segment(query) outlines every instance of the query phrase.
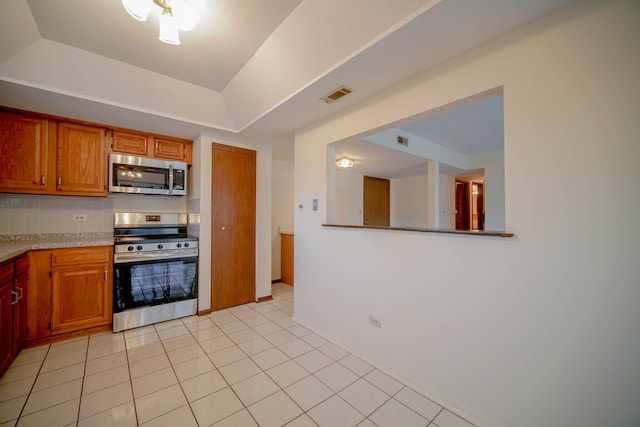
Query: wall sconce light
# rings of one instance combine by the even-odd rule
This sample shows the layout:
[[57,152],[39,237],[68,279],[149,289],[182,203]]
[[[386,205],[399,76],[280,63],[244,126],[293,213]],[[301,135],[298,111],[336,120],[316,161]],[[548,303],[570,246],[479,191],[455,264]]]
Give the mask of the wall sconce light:
[[346,158],[336,159],[336,166],[342,168],[348,168],[353,167],[354,163],[352,159]]

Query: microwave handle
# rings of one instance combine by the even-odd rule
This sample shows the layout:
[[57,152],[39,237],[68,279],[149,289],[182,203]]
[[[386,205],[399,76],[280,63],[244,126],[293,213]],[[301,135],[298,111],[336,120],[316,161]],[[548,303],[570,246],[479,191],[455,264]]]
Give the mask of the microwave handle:
[[173,192],[173,183],[174,179],[173,164],[170,164],[169,167],[169,194],[172,194]]

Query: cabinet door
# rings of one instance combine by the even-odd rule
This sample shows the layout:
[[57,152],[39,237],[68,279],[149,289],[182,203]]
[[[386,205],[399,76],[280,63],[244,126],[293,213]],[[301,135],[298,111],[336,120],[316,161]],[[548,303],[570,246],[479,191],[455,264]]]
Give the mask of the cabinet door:
[[14,281],[14,291],[17,295],[18,300],[16,302],[13,306],[13,354],[16,355],[22,346],[26,338],[27,332],[27,280],[28,276],[26,272],[17,276]]
[[51,276],[52,266],[51,262],[52,254],[52,250],[35,250],[28,252],[29,264],[28,287],[29,291],[25,298],[27,302],[27,325],[28,333],[27,340],[33,340],[49,336],[51,333],[50,327],[52,308],[52,281]]
[[114,131],[112,137],[111,148],[112,152],[144,156],[148,156],[149,147],[148,138],[147,136],[143,135]]
[[12,282],[8,282],[4,283],[0,283],[0,375],[11,361],[12,355]]
[[158,158],[185,161],[185,143],[181,141],[177,141],[169,140],[165,139],[155,138],[154,153],[154,157]]
[[52,333],[60,333],[109,324],[112,320],[111,287],[109,283],[109,263],[55,267],[53,271],[52,314]]
[[281,281],[286,284],[293,286],[294,284],[294,236],[290,234],[281,234]]
[[49,187],[47,172],[48,144],[48,121],[44,119],[17,114],[0,112],[0,191],[35,193],[45,192]]
[[96,196],[107,196],[107,159],[105,129],[103,128],[84,125],[74,123],[60,122],[58,126],[58,134],[57,169],[56,176],[57,184],[56,189],[58,193],[65,193],[77,195]]

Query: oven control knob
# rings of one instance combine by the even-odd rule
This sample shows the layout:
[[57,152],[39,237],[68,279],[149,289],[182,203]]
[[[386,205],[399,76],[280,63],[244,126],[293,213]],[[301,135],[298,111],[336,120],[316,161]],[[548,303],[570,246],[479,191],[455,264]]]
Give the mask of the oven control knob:
[[182,247],[182,243],[178,243],[176,244],[177,248],[181,248]]
[[185,244],[184,242],[184,247],[187,248],[191,245],[187,242]]
[[143,248],[143,246],[142,245],[138,245],[137,248],[137,250],[142,250]]
[[129,251],[133,251],[134,249],[134,247],[132,246],[128,246],[127,250]]
[[163,247],[163,244],[158,244],[157,247],[159,249],[163,249],[164,245]]

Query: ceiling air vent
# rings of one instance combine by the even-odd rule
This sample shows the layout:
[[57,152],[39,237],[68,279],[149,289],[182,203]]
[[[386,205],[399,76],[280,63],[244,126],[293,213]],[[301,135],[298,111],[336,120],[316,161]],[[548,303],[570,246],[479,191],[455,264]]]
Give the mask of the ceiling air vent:
[[330,103],[339,99],[351,93],[352,91],[351,89],[345,86],[342,86],[342,87],[323,97],[320,99],[327,103]]

